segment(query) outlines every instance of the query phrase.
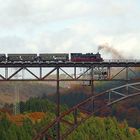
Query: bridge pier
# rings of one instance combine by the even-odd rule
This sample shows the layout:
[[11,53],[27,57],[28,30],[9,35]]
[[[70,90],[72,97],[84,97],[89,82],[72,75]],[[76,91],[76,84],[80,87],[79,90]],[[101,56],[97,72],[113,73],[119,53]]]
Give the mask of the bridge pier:
[[128,83],[129,77],[129,73],[128,75],[129,71],[129,69],[130,68],[126,67],[126,90],[127,94],[126,92],[127,96],[129,93]]
[[[95,97],[94,96],[94,78],[93,75],[94,77],[93,67],[92,65],[91,72],[91,96]],[[94,99],[92,99],[92,112],[94,112],[94,105],[95,107],[94,103]]]
[[[56,115],[57,119],[60,115],[60,89],[59,76],[59,67],[57,67],[56,73],[57,77],[56,82],[57,82],[57,86],[56,93],[57,94],[56,97],[57,98],[56,101],[57,105],[56,112],[57,114]],[[58,120],[57,124],[57,128],[56,130],[57,132],[56,139],[59,140],[60,140],[60,123]]]

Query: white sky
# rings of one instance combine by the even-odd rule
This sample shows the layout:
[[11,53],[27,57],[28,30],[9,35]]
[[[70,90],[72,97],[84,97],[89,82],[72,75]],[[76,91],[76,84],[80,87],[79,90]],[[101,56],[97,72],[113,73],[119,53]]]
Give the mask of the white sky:
[[[139,54],[140,48],[139,42],[140,40],[140,0],[68,0],[4,0],[0,0],[0,47],[1,53],[36,53],[47,52],[68,52],[66,53],[75,52],[97,52],[97,46],[106,42],[116,49],[127,58],[140,58]],[[102,51],[101,52],[104,58],[110,57]]]

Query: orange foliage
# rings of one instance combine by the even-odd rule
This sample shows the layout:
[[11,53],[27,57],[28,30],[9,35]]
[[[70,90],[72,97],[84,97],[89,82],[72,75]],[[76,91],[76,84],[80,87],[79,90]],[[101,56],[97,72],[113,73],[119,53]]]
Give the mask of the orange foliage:
[[25,115],[19,114],[20,115],[15,115],[9,116],[9,120],[10,120],[18,125],[22,125],[23,121],[26,117]]
[[129,130],[134,136],[137,132],[138,131],[134,128],[129,127]]
[[7,114],[12,115],[12,111],[7,109],[0,109],[0,112],[6,113]]
[[7,114],[9,115],[6,114],[9,120],[17,124],[18,125],[22,125],[25,118],[26,119],[27,118],[31,120],[33,123],[41,120],[45,117],[45,113],[41,112],[32,112],[34,113],[29,113],[25,115],[24,114],[12,115]]
[[30,113],[26,115],[26,116],[34,122],[37,121],[39,121],[45,117],[45,113],[41,112],[32,112],[34,113]]
[[[137,133],[137,129],[130,127],[129,126],[129,130],[131,134],[135,135]],[[124,128],[125,126],[124,122],[123,124],[122,122],[119,126],[121,127],[119,128]]]
[[111,115],[111,111],[110,107],[106,107],[105,109],[100,112],[100,115],[101,117],[108,116],[110,113]]

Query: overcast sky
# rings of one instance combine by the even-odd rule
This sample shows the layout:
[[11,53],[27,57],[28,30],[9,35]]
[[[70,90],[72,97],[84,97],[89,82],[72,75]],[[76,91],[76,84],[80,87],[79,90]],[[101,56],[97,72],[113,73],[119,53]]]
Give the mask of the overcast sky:
[[[122,54],[128,58],[140,58],[139,54],[140,48],[140,0],[4,0],[0,0],[0,47],[1,53],[22,53],[61,52],[97,52],[97,46],[101,44],[108,43]],[[109,57],[102,50],[101,52],[104,57]]]

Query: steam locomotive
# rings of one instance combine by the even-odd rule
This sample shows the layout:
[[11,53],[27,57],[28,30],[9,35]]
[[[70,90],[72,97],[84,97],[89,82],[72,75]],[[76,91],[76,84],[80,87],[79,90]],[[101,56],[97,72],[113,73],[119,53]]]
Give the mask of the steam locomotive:
[[88,53],[84,54],[80,53],[70,53],[72,54],[64,53],[40,53],[42,54],[37,55],[39,54],[6,54],[8,55],[4,54],[0,54],[0,62],[68,62],[66,61],[73,62],[102,62],[103,60],[103,59],[99,53],[94,54],[92,53]]

